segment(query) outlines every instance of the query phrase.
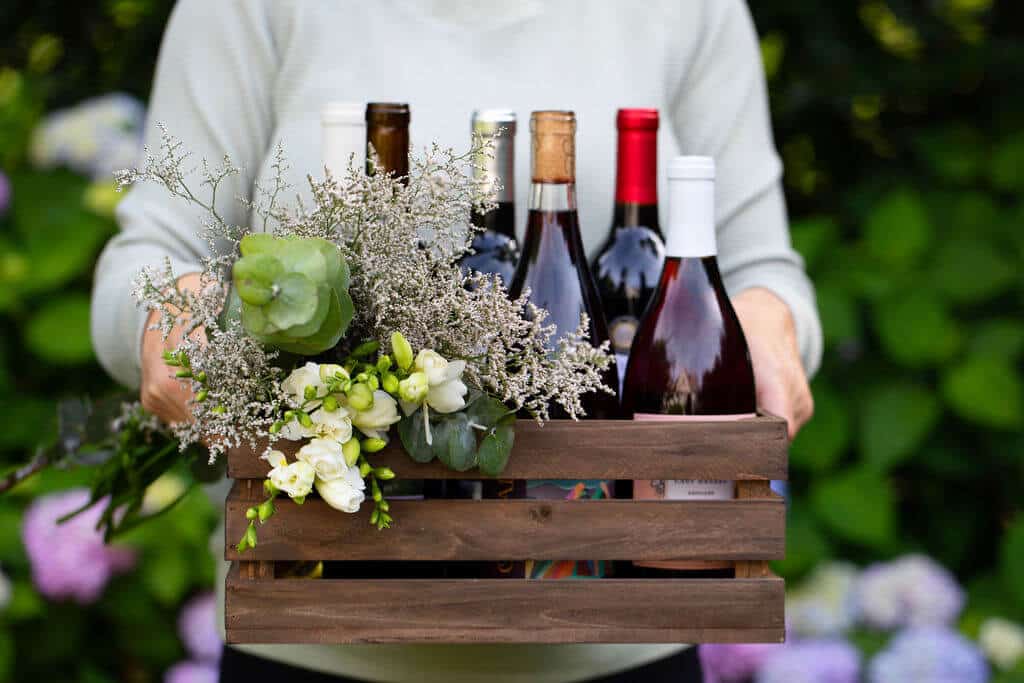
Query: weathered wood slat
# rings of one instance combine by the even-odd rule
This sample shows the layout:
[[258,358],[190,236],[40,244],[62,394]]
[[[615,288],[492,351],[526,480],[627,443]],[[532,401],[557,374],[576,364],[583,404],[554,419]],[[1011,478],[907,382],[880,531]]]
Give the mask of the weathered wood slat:
[[[732,422],[678,422],[590,421],[552,420],[540,428],[532,419],[517,421],[515,446],[503,478],[520,479],[570,478],[577,479],[786,479],[788,441],[785,421],[776,417],[764,416]],[[372,456],[374,464],[391,466],[400,477],[410,479],[480,479],[479,471],[455,472],[436,462],[424,465],[412,462],[395,438],[386,450]],[[237,479],[264,478],[269,468],[251,449],[233,449],[228,454],[228,476]],[[281,440],[274,445],[291,457],[300,444]]]
[[485,580],[325,580],[281,579],[257,582],[240,579],[236,562],[226,582],[226,630],[228,643],[338,643],[422,642],[441,643],[512,643],[613,642],[618,643],[781,642],[784,636],[783,581],[774,577],[763,579],[621,579],[533,581],[509,579]]
[[243,512],[253,502],[237,484],[226,505],[226,558],[234,560],[464,560],[549,559],[666,560],[766,560],[784,557],[785,508],[779,497],[728,501],[639,501],[457,500],[391,501],[391,512],[397,521],[390,529],[380,533],[367,522],[372,506],[366,503],[358,514],[347,514],[330,508],[321,500],[310,497],[302,507],[283,501],[273,518],[259,529],[259,545],[239,557],[230,540],[240,537],[247,523]]

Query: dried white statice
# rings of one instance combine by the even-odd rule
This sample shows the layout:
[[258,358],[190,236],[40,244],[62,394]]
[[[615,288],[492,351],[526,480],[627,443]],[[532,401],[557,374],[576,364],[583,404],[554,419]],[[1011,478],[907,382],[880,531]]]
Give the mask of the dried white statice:
[[134,294],[148,309],[161,311],[159,326],[167,335],[175,324],[189,333],[179,351],[191,366],[180,372],[203,400],[193,402],[194,423],[174,427],[183,444],[205,440],[215,451],[262,438],[285,405],[276,354],[248,335],[240,324],[219,320],[230,278],[228,270],[238,256],[238,243],[248,231],[271,231],[279,237],[323,238],[339,246],[352,274],[348,290],[355,305],[355,316],[342,343],[349,347],[371,338],[386,344],[392,332],[400,331],[414,347],[434,349],[446,357],[467,360],[466,379],[471,386],[497,397],[515,411],[524,408],[541,421],[549,418],[549,407],[558,404],[573,418],[584,415],[580,397],[595,391],[608,391],[601,378],[611,361],[607,346],[595,347],[587,343],[587,320],[573,333],[555,341],[555,326],[546,323],[547,312],[530,304],[527,293],[512,301],[497,277],[463,273],[458,262],[469,251],[474,229],[469,227],[470,211],[492,207],[492,188],[469,172],[472,161],[492,143],[478,138],[463,156],[435,145],[411,159],[412,171],[407,179],[383,173],[366,174],[352,163],[344,178],[308,179],[313,204],[307,207],[298,199],[288,207],[280,201],[291,190],[284,179],[287,164],[282,148],[277,148],[270,186],[254,188],[254,199],[244,203],[264,224],[246,230],[226,224],[216,210],[216,193],[223,179],[238,171],[227,158],[214,170],[204,163],[198,171],[201,191],[189,187],[188,155],[180,142],[164,132],[159,155],[147,154],[144,168],[120,173],[120,183],[152,181],[205,211],[204,235],[211,246],[198,292],[180,292],[170,267],[142,272]]

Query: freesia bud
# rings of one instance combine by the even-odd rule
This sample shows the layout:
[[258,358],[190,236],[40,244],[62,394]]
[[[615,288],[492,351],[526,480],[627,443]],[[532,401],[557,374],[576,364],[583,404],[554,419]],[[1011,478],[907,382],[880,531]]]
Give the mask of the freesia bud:
[[184,367],[190,367],[190,360],[186,353],[183,351],[178,354],[178,360],[180,364]]
[[367,381],[369,376],[368,376],[366,372],[360,372],[362,373],[357,374],[355,378],[357,382],[365,382]]
[[382,354],[378,359],[376,363],[376,367],[379,372],[384,372],[391,368],[392,360],[390,356],[386,354]]
[[383,389],[390,394],[395,394],[399,389],[399,379],[392,373],[388,372],[383,376],[382,385]]
[[370,375],[366,383],[372,391],[376,391],[380,385],[378,378],[374,375]]
[[332,395],[328,395],[323,401],[322,406],[325,411],[329,412],[333,412],[337,410],[339,406],[336,398]]
[[249,520],[255,520],[258,516],[258,511],[256,507],[249,507],[246,511],[246,518]]
[[382,500],[378,505],[378,506],[382,511],[387,512],[389,509],[389,504],[387,500]]
[[376,453],[383,449],[387,444],[386,440],[379,438],[367,438],[362,443],[362,450],[367,453]]
[[379,479],[383,480],[387,480],[394,479],[396,475],[390,468],[386,467],[381,467],[374,470],[375,476]]
[[307,496],[297,496],[292,498],[292,501],[299,505],[300,505],[304,504],[306,497]]
[[208,397],[208,389],[202,389],[195,395],[195,400],[199,403],[205,402]]
[[303,395],[306,400],[311,400],[316,398],[317,394],[316,388],[311,385],[307,385],[304,389]]
[[258,509],[258,518],[261,523],[264,522],[274,514],[275,510],[274,502],[271,498],[261,503]]
[[423,372],[417,372],[413,373],[407,378],[399,382],[399,395],[402,400],[412,403],[419,404],[423,402],[429,392],[429,387],[427,375]]
[[271,426],[268,431],[272,434],[276,434],[280,432],[284,425],[283,421],[275,421]]
[[269,495],[275,495],[278,491],[277,487],[268,479],[266,479],[263,485],[265,492]]
[[347,394],[349,401],[349,405],[357,411],[367,411],[371,409],[373,405],[373,394],[369,387],[363,383],[355,383],[350,388]]
[[373,468],[367,462],[363,462],[360,466],[360,476],[364,478],[371,472]]
[[299,412],[299,421],[302,426],[307,428],[311,428],[313,424],[311,417],[305,412]]
[[351,438],[342,445],[342,452],[345,462],[349,467],[354,466],[358,460],[361,449],[360,441],[356,438]]
[[401,369],[406,370],[412,365],[414,358],[413,350],[410,344],[400,332],[394,332],[391,337],[391,342],[392,350],[395,361]]
[[255,526],[253,522],[250,522],[245,535],[245,541],[249,547],[255,548],[257,544],[257,534]]
[[221,405],[216,405],[212,410],[213,413],[218,414],[225,414],[226,410],[225,406]]
[[352,356],[358,358],[368,356],[375,352],[379,347],[379,343],[373,339],[362,343],[353,350]]
[[175,376],[178,378],[188,378],[192,377],[191,370],[183,368],[175,372]]
[[284,421],[289,422],[295,418],[296,415],[294,410],[289,410],[284,413]]
[[378,521],[380,513],[379,509],[375,508],[371,514],[370,521],[370,525],[376,525]]
[[205,371],[200,371],[195,377],[196,380],[201,383],[205,383],[207,379],[207,375]]

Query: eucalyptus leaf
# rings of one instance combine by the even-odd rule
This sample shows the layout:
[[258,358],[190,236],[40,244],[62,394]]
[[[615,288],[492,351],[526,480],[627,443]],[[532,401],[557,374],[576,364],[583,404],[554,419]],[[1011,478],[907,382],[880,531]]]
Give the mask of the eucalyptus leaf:
[[504,424],[495,428],[484,437],[480,444],[477,457],[480,471],[489,476],[497,476],[501,474],[507,465],[514,443],[515,432],[513,424]]
[[290,272],[275,280],[279,290],[276,296],[266,307],[266,316],[269,322],[277,328],[282,330],[309,322],[316,313],[319,302],[317,292],[317,286],[314,281],[302,273]]
[[273,254],[277,249],[279,239],[268,233],[251,233],[244,236],[239,245],[240,252],[243,257],[258,254]]
[[411,415],[403,416],[397,425],[399,436],[406,453],[416,462],[425,463],[432,461],[435,457],[435,453],[427,442],[424,427],[422,410],[418,410]]
[[239,259],[235,262],[232,273],[234,288],[243,302],[256,306],[262,306],[269,303],[273,299],[275,281],[284,274],[284,267],[278,259],[269,253],[256,253]]
[[499,400],[486,394],[479,394],[466,407],[465,412],[471,421],[487,427],[494,427],[504,418],[512,413],[507,406]]
[[467,417],[464,413],[455,413],[432,423],[433,439],[433,452],[448,468],[458,471],[467,471],[476,465],[477,452],[476,434]]

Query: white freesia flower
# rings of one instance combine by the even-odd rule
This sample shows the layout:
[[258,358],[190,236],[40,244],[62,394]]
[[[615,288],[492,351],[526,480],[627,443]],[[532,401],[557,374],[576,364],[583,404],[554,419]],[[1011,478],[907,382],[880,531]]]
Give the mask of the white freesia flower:
[[395,399],[386,392],[381,390],[373,391],[373,404],[368,411],[355,411],[351,417],[351,424],[366,436],[372,438],[384,438],[390,426],[400,420]]
[[[423,348],[416,357],[414,364],[415,370],[423,373],[427,377],[428,389],[424,403],[438,412],[449,413],[459,410],[465,406],[464,397],[468,390],[461,378],[467,363],[461,360],[449,362],[433,350]],[[402,408],[407,415],[411,414],[419,408],[419,403],[402,400]]]
[[334,440],[315,438],[301,448],[296,455],[297,460],[309,464],[313,468],[318,479],[324,481],[329,481],[343,476],[349,469],[345,461],[340,443]]
[[349,513],[354,513],[358,511],[361,504],[365,499],[365,483],[357,467],[347,467],[341,476],[330,480],[317,479],[315,485],[317,491],[327,504],[336,509]]
[[1006,670],[1011,670],[1024,655],[1024,629],[1021,625],[999,617],[994,617],[985,620],[980,627],[978,641],[981,648],[989,659],[1001,669]]
[[299,461],[289,464],[281,451],[273,450],[263,456],[274,468],[267,474],[272,484],[278,489],[293,498],[303,497],[309,494],[312,489],[316,473],[313,467],[307,462]]
[[305,399],[305,391],[307,386],[313,386],[318,396],[325,392],[325,383],[321,380],[320,366],[312,362],[307,362],[306,364],[293,370],[281,384],[282,388],[295,407],[300,407]]
[[352,436],[352,421],[347,410],[340,407],[333,411],[328,411],[322,408],[316,410],[310,416],[313,423],[312,431],[318,438],[333,440],[340,444],[347,442]]

